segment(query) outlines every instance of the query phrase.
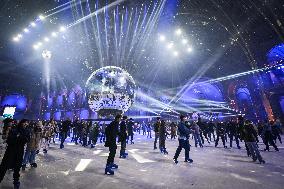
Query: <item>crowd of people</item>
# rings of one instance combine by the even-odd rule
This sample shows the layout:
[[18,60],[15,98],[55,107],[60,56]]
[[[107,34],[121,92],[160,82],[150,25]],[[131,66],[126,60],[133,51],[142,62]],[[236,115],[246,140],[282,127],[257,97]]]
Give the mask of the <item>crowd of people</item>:
[[36,157],[39,152],[48,153],[50,144],[55,143],[57,139],[60,143],[60,149],[64,148],[65,141],[68,137],[71,142],[84,147],[95,148],[98,142],[103,144],[109,148],[109,154],[106,165],[105,174],[113,175],[118,166],[115,162],[115,158],[117,147],[117,143],[121,143],[119,158],[127,158],[127,144],[134,144],[134,133],[144,135],[151,139],[153,131],[154,150],[159,149],[162,154],[168,154],[166,143],[167,137],[170,140],[178,139],[178,145],[173,160],[177,165],[180,152],[184,149],[185,153],[185,162],[192,163],[193,161],[189,155],[191,146],[188,140],[193,139],[195,147],[203,148],[205,143],[211,144],[212,142],[217,148],[220,138],[225,149],[228,143],[231,148],[234,142],[238,149],[242,148],[239,143],[244,142],[247,154],[254,162],[258,160],[261,163],[265,163],[259,151],[258,144],[260,138],[265,145],[264,151],[270,151],[270,144],[277,152],[279,150],[276,144],[281,141],[282,127],[281,123],[278,119],[275,121],[265,121],[261,123],[255,124],[241,116],[226,122],[214,121],[204,121],[200,117],[196,120],[188,120],[186,116],[181,115],[179,121],[171,121],[163,119],[159,117],[155,120],[151,122],[143,121],[140,123],[128,118],[127,116],[117,115],[111,123],[76,119],[72,122],[71,120],[59,121],[52,120],[46,121],[30,121],[25,119],[18,121],[8,118],[3,121],[3,127],[1,127],[1,138],[0,145],[2,162],[0,166],[0,182],[2,181],[8,169],[13,169],[14,173],[13,176],[15,189],[20,187],[19,177],[20,170],[25,170],[28,164],[33,168],[37,168]]

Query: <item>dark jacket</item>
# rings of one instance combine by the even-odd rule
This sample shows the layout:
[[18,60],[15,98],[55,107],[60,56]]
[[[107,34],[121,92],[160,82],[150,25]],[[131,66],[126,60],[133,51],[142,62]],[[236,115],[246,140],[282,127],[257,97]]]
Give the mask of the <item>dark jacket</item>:
[[247,142],[256,142],[257,140],[257,132],[252,124],[247,124],[249,125],[244,125],[244,141]]
[[21,167],[23,159],[24,151],[24,147],[27,142],[29,142],[30,138],[29,131],[26,129],[15,127],[14,129],[13,127],[9,133],[7,140],[7,146],[4,157],[3,159],[7,160],[7,161],[8,167],[9,168]]
[[166,140],[166,136],[169,135],[169,134],[166,129],[166,125],[165,124],[161,124],[159,128],[159,134],[160,140]]
[[69,130],[71,125],[71,121],[69,120],[65,120],[62,124],[61,132],[63,132],[67,133]]
[[119,133],[119,122],[115,120],[113,121],[106,127],[105,132],[106,138],[105,147],[116,147],[116,139]]
[[133,134],[133,130],[134,122],[133,121],[129,121],[127,124],[127,126],[128,134],[131,135]]
[[126,140],[127,136],[127,130],[126,121],[123,120],[120,124],[120,132],[119,133],[120,141]]
[[223,124],[219,123],[217,125],[217,130],[216,128],[217,135],[224,136],[226,133],[226,129],[225,129]]
[[187,138],[189,138],[190,130],[191,129],[187,128],[185,122],[180,122],[178,125],[178,132],[179,138],[189,139]]
[[159,128],[161,124],[160,122],[156,122],[154,125],[154,132],[157,132],[155,133],[159,132]]

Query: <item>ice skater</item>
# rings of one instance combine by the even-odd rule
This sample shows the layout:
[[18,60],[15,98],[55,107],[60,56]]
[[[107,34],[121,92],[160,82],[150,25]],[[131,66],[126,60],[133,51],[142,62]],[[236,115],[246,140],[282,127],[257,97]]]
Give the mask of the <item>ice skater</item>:
[[189,156],[190,147],[189,140],[190,129],[186,127],[185,121],[186,117],[183,115],[181,115],[180,118],[180,123],[178,125],[178,135],[179,145],[176,151],[175,155],[173,159],[174,163],[177,164],[178,162],[178,158],[182,149],[186,150],[185,151],[185,162],[192,163],[193,163],[193,161]]
[[114,173],[113,169],[117,169],[118,167],[118,165],[114,164],[114,160],[116,153],[117,146],[116,141],[117,137],[119,133],[119,124],[121,120],[122,115],[118,115],[114,118],[116,119],[110,123],[111,124],[107,126],[105,130],[106,138],[105,147],[108,147],[109,149],[109,155],[107,159],[107,162],[105,170],[105,174],[114,175]]

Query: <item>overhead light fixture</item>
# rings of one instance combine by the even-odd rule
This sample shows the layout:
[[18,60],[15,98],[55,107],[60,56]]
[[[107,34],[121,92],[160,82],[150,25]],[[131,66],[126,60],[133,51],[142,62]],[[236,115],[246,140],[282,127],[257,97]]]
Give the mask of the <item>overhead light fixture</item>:
[[181,35],[182,34],[182,30],[181,29],[177,29],[175,33],[177,34],[175,35]]
[[31,26],[33,27],[37,27],[36,26],[35,22],[31,22]]
[[43,21],[44,19],[45,21],[45,17],[43,15],[39,15],[39,19]]

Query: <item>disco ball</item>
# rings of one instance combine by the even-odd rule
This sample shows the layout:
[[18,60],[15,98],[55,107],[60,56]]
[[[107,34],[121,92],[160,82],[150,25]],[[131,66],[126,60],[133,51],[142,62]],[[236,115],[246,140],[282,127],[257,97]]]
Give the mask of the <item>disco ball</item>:
[[88,103],[91,110],[98,113],[101,116],[114,116],[117,114],[121,114],[125,112],[130,108],[134,101],[136,85],[132,77],[129,73],[122,69],[118,67],[112,66],[108,66],[99,69],[92,73],[88,79],[86,83],[86,87],[88,91]]

